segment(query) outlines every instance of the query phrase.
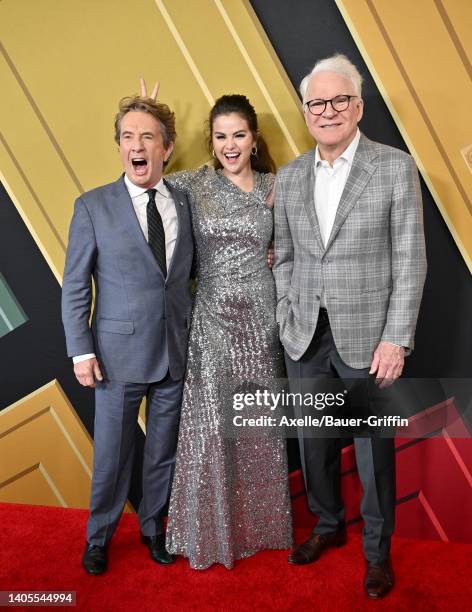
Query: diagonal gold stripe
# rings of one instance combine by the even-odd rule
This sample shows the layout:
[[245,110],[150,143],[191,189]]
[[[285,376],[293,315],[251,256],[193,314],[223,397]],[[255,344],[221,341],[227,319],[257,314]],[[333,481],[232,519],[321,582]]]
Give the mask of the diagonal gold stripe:
[[[83,468],[88,477],[91,478],[92,476],[92,472],[89,466],[85,460],[82,454],[75,443],[64,425],[57,412],[51,406],[50,410],[50,414],[60,429],[64,437]],[[85,432],[88,437],[88,432],[83,428]]]
[[435,202],[438,207],[445,222],[470,272],[472,273],[472,259],[469,254],[467,249],[450,218],[449,213],[437,191],[434,184],[404,126],[402,120],[398,114],[395,107],[371,58],[365,46],[357,29],[352,20],[343,0],[335,0],[337,6],[371,74],[407,146],[412,155]]
[[246,63],[279,126],[295,156],[299,156],[300,152],[278,109],[246,49],[231,20],[227,12],[222,4],[221,0],[213,0],[224,21],[235,43]]
[[55,484],[51,476],[46,469],[42,463],[39,463],[38,469],[46,481],[54,495],[61,505],[63,507],[67,509],[68,505]]
[[463,187],[445,150],[440,140],[412,83],[405,69],[388,33],[381,20],[372,0],[365,0],[367,5],[370,10],[376,24],[383,36],[384,40],[411,95],[415,102],[424,122],[427,127],[434,142],[443,160],[449,171],[452,178],[470,213],[472,214],[472,203]]
[[[66,251],[66,247],[60,235],[51,220],[45,208],[33,188],[31,184],[10,147],[9,146],[1,131],[0,133],[0,140],[11,159],[16,169],[34,200],[44,217],[51,231],[64,251]],[[31,231],[33,229],[28,226],[37,244],[40,245],[39,239],[36,234]],[[26,217],[23,212],[19,210],[20,214],[25,222]],[[41,249],[42,253],[43,249]]]
[[50,411],[50,407],[49,406],[37,412],[26,419],[19,421],[12,427],[0,433],[0,439],[3,437],[12,433],[16,430],[33,421],[39,418]]
[[[86,429],[69,400],[58,381],[54,379],[48,383],[12,404],[7,407],[0,412],[0,426],[2,423],[2,418],[15,410],[28,405],[35,398],[39,396],[45,395],[45,399],[48,403],[44,408],[42,407],[26,418],[18,421],[14,426],[0,433],[1,438],[17,430],[48,413],[55,422],[76,457],[89,478],[92,473],[89,464],[81,451],[74,440],[70,435],[69,430],[64,422],[64,405],[66,405],[70,414],[88,440],[92,445],[92,440]],[[63,400],[64,404],[58,404],[56,409],[49,403],[52,397],[46,395],[49,391],[58,392]]]
[[175,40],[182,54],[206,98],[210,106],[213,106],[215,101],[201,73],[193,60],[189,51],[178,31],[162,0],[155,0],[155,3]]
[[452,24],[441,0],[434,0],[437,9],[442,19],[448,33],[455,47],[470,78],[472,79],[472,66]]
[[24,94],[31,106],[41,125],[45,131],[57,153],[63,163],[71,178],[80,193],[84,193],[84,189],[79,181],[65,155],[42,114],[12,61],[2,43],[0,41],[0,50],[4,56],[5,60],[13,74]]
[[7,479],[2,482],[0,482],[0,489],[6,486],[39,469],[39,463],[37,463],[25,469],[20,472],[17,473],[13,476]]

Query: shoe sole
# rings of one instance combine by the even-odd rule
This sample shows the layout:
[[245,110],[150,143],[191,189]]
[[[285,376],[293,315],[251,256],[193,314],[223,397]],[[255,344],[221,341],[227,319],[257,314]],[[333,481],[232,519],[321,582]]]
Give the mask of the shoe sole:
[[83,566],[82,566],[85,572],[90,575],[95,576],[101,575],[106,572],[107,568],[103,568],[105,569],[99,571],[95,571],[88,569]]
[[377,600],[382,599],[388,595],[391,591],[393,587],[391,587],[384,593],[380,595],[376,594],[371,594],[367,592],[366,593],[367,597],[370,599]]

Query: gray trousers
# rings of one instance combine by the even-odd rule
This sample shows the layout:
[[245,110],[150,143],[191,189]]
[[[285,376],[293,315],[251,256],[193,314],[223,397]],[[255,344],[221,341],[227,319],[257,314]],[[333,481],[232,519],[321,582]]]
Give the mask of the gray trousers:
[[[357,466],[363,490],[361,505],[361,514],[364,520],[363,543],[365,558],[372,563],[381,563],[388,557],[395,516],[395,459],[394,442],[392,438],[356,437],[354,441]],[[309,508],[319,519],[314,532],[320,535],[333,532],[344,524],[344,506],[341,494],[341,460],[342,440],[338,438],[320,438],[310,437],[310,433],[301,427],[298,432],[302,466]],[[327,317],[320,317],[312,342],[300,360],[294,361],[285,353],[290,389],[292,393],[320,392],[319,379],[338,378],[345,380],[348,388],[354,379],[368,378],[370,369],[354,369],[344,363],[337,352]]]
[[143,496],[138,512],[141,531],[146,537],[163,533],[161,513],[169,496],[174,470],[183,381],[174,381],[167,375],[162,381],[150,384],[125,383],[110,381],[98,383],[95,392],[94,461],[89,519],[87,525],[87,542],[105,547],[114,533],[128,496],[133,464],[138,412],[142,398],[146,396],[146,439],[144,449],[142,480]]

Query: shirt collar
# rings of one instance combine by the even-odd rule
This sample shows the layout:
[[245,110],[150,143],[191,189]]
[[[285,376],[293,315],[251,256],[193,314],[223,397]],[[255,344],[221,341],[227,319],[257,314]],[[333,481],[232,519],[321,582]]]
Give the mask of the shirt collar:
[[[145,193],[148,190],[138,186],[132,183],[125,173],[124,178],[125,184],[131,198],[133,199]],[[167,188],[164,183],[162,176],[161,178],[153,188],[162,196],[165,197],[169,197],[169,193]]]
[[[355,137],[344,151],[335,161],[341,159],[345,161],[350,165],[352,165],[353,161],[360,139],[361,134],[358,128]],[[321,164],[324,160],[321,159],[318,146],[316,146],[315,153],[315,173],[320,162]]]

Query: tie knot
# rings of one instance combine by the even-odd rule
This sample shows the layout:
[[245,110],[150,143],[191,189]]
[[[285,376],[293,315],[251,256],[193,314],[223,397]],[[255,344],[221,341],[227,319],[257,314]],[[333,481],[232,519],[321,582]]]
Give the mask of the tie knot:
[[145,191],[148,194],[149,198],[149,202],[154,202],[155,200],[155,195],[157,192],[157,190],[152,188]]

